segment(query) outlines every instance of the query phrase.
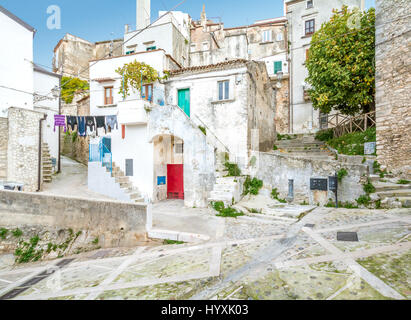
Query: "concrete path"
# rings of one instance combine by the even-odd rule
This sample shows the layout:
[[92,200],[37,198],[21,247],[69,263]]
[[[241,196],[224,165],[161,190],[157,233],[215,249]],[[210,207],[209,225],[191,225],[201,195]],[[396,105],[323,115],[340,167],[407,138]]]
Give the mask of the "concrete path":
[[69,158],[61,156],[61,173],[52,176],[52,183],[47,183],[43,184],[43,193],[48,195],[67,196],[92,199],[109,200],[113,201],[114,200],[106,196],[98,194],[89,190],[87,186],[88,168],[84,165]]

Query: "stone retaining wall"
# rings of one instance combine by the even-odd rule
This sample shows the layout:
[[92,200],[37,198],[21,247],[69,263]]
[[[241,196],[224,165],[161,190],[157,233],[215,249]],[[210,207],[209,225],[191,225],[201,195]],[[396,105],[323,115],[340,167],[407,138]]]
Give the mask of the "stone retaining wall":
[[146,240],[147,234],[147,228],[146,223],[151,220],[147,216],[148,212],[146,204],[131,204],[119,202],[101,201],[97,201],[77,198],[43,195],[31,193],[6,191],[0,190],[0,226],[31,226],[34,228],[41,226],[45,229],[51,229],[58,228],[65,229],[70,228],[74,230],[93,231],[100,239],[100,245],[104,247],[133,246],[138,242]]
[[327,178],[334,175],[340,168],[344,168],[349,172],[339,185],[338,197],[338,201],[347,202],[353,202],[364,194],[363,185],[367,180],[368,173],[368,169],[367,165],[350,164],[345,162],[328,160],[316,160],[299,157],[295,157],[288,155],[279,155],[272,153],[261,153],[256,154],[257,162],[254,171],[255,176],[264,181],[265,187],[272,188],[277,188],[282,198],[286,198],[288,194],[288,187],[289,179],[294,179],[294,203],[298,204],[305,201],[313,205],[325,205],[331,198],[334,202],[335,194],[330,191],[310,191],[310,178]]

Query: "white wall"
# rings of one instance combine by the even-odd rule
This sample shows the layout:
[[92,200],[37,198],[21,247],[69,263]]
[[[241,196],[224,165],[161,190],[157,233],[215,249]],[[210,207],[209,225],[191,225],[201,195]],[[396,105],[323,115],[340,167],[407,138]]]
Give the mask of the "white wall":
[[[47,143],[49,147],[51,157],[58,159],[59,157],[59,139],[58,130],[54,131],[54,115],[59,113],[59,98],[53,98],[50,100],[45,100],[34,103],[34,110],[47,114],[47,120],[43,122],[43,142]],[[49,95],[49,97],[53,97],[50,93],[53,88],[60,85],[60,79],[57,75],[53,76],[36,70],[34,72],[34,92],[40,95]]]
[[[114,71],[118,68],[123,67],[125,63],[130,63],[136,60],[148,64],[159,72],[160,76],[163,76],[163,71],[166,69],[167,61],[164,51],[160,50],[118,57],[99,61],[99,63],[90,65],[90,114],[94,116],[107,115],[116,115],[118,111],[117,104],[121,101],[123,101],[123,96],[119,93],[122,83],[121,76]],[[114,107],[104,107],[104,88],[109,86],[113,86],[113,99]],[[156,101],[163,90],[162,85],[157,83],[154,87],[155,95],[154,97]],[[141,95],[137,92],[131,92],[131,95],[125,99],[128,100],[139,99]],[[107,82],[97,82],[96,79],[101,79],[103,78],[111,78],[116,80]]]
[[[317,131],[319,126],[319,112],[313,109],[312,103],[304,101],[304,92],[303,87],[309,71],[305,68],[306,50],[310,48],[311,37],[305,37],[305,21],[315,19],[315,31],[319,30],[322,24],[331,18],[333,9],[339,9],[344,5],[361,7],[361,0],[314,0],[314,7],[308,10],[306,6],[306,1],[302,1],[288,4],[288,12],[287,17],[289,25],[289,40],[292,44],[290,48],[291,50],[291,69],[292,97],[293,133],[304,133]],[[285,1],[286,3],[292,1]]]
[[121,129],[119,126],[119,130],[115,130],[110,134],[112,138],[112,148],[113,160],[120,169],[125,173],[125,159],[133,159],[133,176],[129,178],[133,185],[137,187],[145,199],[151,199],[153,194],[153,185],[154,179],[153,174],[153,144],[149,142],[147,131],[147,125],[132,125],[126,126],[125,135],[125,139],[122,139],[121,134]]
[[[198,116],[230,150],[234,154],[238,157],[246,159],[248,150],[247,144],[248,126],[248,84],[246,75],[247,69],[243,67],[241,68],[207,72],[207,73],[177,76],[173,77],[171,81],[167,82],[166,89],[166,104],[173,105],[178,105],[178,90],[188,88],[190,89],[190,107],[191,119],[199,125],[203,125],[197,119]],[[218,102],[218,81],[230,80],[230,96],[228,101]]]
[[282,63],[282,71],[284,75],[288,74],[288,67],[287,54],[284,52],[279,54],[263,58],[258,61],[264,61],[266,64],[267,72],[270,77],[275,76],[274,71],[274,62],[279,61],[283,62]]
[[[0,43],[2,44],[0,52],[0,86],[6,86],[33,94],[33,32],[27,29],[4,14],[0,12]],[[12,106],[22,108],[33,109],[33,96],[29,94],[2,88],[0,87],[0,117],[6,117],[5,109]]]

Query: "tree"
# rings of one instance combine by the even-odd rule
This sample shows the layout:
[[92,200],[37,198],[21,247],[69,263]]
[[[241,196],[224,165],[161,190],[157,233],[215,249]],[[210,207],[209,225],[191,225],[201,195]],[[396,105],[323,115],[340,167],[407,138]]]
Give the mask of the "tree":
[[142,84],[154,83],[154,82],[163,80],[168,78],[169,73],[165,71],[163,77],[160,77],[157,71],[148,64],[138,62],[135,60],[134,62],[128,63],[122,67],[117,69],[116,72],[121,75],[123,79],[121,88],[119,93],[126,96],[130,96],[130,88],[135,89],[140,91]]
[[89,90],[89,84],[87,81],[79,79],[79,78],[66,77],[62,77],[61,84],[62,82],[61,93],[61,97],[63,101],[67,104],[68,104],[72,103],[74,96],[75,93],[79,91]]
[[375,9],[372,8],[365,12],[360,12],[359,8],[351,11],[344,5],[341,11],[334,10],[334,14],[329,21],[323,24],[321,28],[313,35],[306,65],[309,75],[306,82],[312,86],[308,91],[315,108],[327,114],[334,108],[344,114],[353,115],[359,112],[368,112],[374,107],[375,99]]

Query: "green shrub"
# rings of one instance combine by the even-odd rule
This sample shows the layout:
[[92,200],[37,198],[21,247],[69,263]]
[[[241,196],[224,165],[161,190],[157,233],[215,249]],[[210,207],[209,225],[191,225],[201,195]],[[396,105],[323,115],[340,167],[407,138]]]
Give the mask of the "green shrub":
[[278,148],[275,144],[273,147],[274,152],[275,151],[279,149]]
[[228,175],[226,176],[236,177],[241,175],[241,171],[236,163],[232,163],[227,162],[224,164],[227,171],[228,171]]
[[337,177],[339,182],[341,182],[344,177],[348,175],[348,171],[344,168],[340,169],[337,173]]
[[338,138],[334,138],[326,140],[328,145],[337,150],[340,154],[353,155],[364,155],[364,143],[369,142],[376,142],[376,128],[371,128],[363,132],[357,132],[346,134]]
[[202,131],[204,135],[207,135],[207,132],[205,127],[201,126],[197,127]]
[[325,142],[330,140],[333,139],[334,135],[334,133],[333,129],[325,129],[327,130],[322,130],[318,132],[317,133],[315,137],[316,140],[323,141]]
[[361,196],[355,201],[360,205],[368,206],[370,204],[371,200],[372,199],[368,196],[370,195],[363,195]]
[[397,184],[405,185],[410,184],[411,184],[411,181],[402,179],[398,181]]
[[77,130],[76,132],[75,130],[72,134],[72,141],[73,143],[77,140],[78,136]]
[[271,197],[274,199],[280,202],[280,203],[284,203],[288,202],[284,199],[279,198],[279,194],[277,188],[274,188],[273,190],[272,188]]
[[376,190],[376,189],[370,181],[369,179],[368,182],[363,186],[364,192],[366,192],[368,194],[374,193]]
[[220,201],[221,202],[216,202],[212,203],[213,208],[218,212],[220,212],[215,216],[224,217],[228,217],[235,218],[239,216],[243,216],[244,214],[244,213],[236,211],[235,209],[231,207],[225,208],[225,207],[224,203]]
[[0,238],[4,240],[4,238],[5,240],[9,231],[8,229],[2,228],[0,230]]
[[176,245],[174,244],[180,245],[185,243],[186,242],[171,240],[164,240],[163,244],[168,245]]
[[23,234],[23,232],[18,228],[14,230],[13,229],[12,233],[15,238],[18,238],[22,236]]
[[251,179],[248,175],[244,183],[244,190],[243,195],[251,194],[253,195],[257,195],[259,194],[259,190],[263,187],[263,181],[256,178]]

